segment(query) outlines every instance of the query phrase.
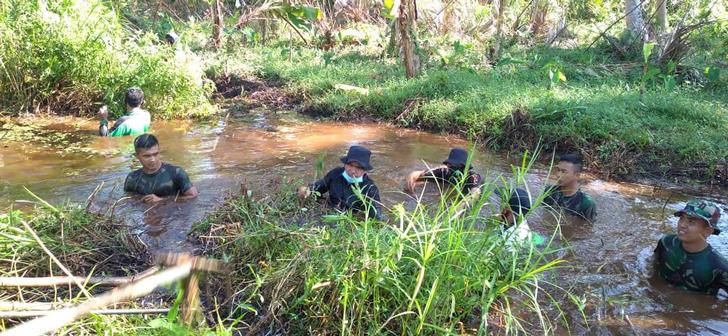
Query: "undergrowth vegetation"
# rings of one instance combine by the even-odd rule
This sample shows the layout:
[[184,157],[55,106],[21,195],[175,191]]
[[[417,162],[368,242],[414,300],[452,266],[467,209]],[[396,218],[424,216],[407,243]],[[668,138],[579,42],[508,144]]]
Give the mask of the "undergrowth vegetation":
[[103,104],[108,104],[112,113],[118,116],[124,113],[123,95],[127,87],[138,86],[144,90],[146,101],[145,107],[157,118],[204,116],[215,111],[209,100],[213,88],[203,80],[203,72],[196,56],[184,48],[173,48],[161,42],[157,35],[136,30],[122,19],[116,9],[103,1],[26,1],[11,0],[0,2],[0,86],[2,90],[0,103],[5,114],[41,113],[90,115]]
[[[508,245],[500,220],[492,216],[494,210],[489,202],[494,183],[465,214],[458,215],[459,200],[441,202],[431,205],[419,204],[413,209],[405,209],[403,205],[396,205],[390,210],[388,223],[346,213],[318,216],[318,205],[312,201],[299,205],[293,190],[283,186],[274,192],[254,198],[244,194],[228,201],[218,214],[196,225],[192,234],[200,241],[204,254],[231,262],[234,272],[223,275],[211,275],[206,301],[215,314],[228,317],[220,321],[248,334],[272,333],[295,334],[308,333],[354,335],[387,334],[436,334],[487,333],[517,334],[526,332],[553,333],[555,326],[566,324],[555,296],[566,293],[548,281],[562,264],[551,245],[537,248],[532,241],[525,241],[520,245]],[[541,198],[533,200],[537,207]]]
[[[125,227],[105,217],[88,212],[78,205],[53,206],[38,198],[34,209],[23,211],[11,209],[0,214],[0,269],[3,277],[47,277],[68,275],[60,265],[76,276],[125,276],[134,274],[149,266],[150,259],[144,244]],[[29,305],[51,303],[59,307],[80,302],[87,297],[76,285],[49,287],[0,287],[0,298],[6,311],[9,304]],[[94,316],[72,324],[58,331],[80,334],[102,334],[110,329],[121,332],[134,330],[144,318],[116,316]],[[28,319],[4,317],[0,325],[1,330]],[[91,286],[84,286],[87,291],[94,294],[102,292]]]

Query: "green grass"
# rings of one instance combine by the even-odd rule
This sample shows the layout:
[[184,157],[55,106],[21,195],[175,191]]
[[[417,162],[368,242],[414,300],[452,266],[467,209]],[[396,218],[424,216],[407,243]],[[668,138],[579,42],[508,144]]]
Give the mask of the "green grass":
[[[620,176],[645,174],[655,176],[684,175],[708,181],[720,159],[728,157],[728,112],[725,79],[697,84],[684,83],[672,91],[667,91],[659,79],[649,82],[641,100],[639,92],[641,69],[639,64],[617,63],[603,50],[584,51],[543,48],[513,51],[495,66],[473,63],[469,57],[444,67],[431,60],[421,76],[411,80],[405,80],[402,68],[394,59],[383,59],[359,49],[348,49],[336,54],[301,48],[294,49],[293,62],[288,62],[287,49],[257,48],[235,56],[248,72],[269,80],[283,81],[288,89],[307,98],[304,111],[311,114],[351,120],[364,117],[393,121],[400,125],[454,133],[481,140],[493,149],[532,147],[541,142],[549,150],[582,152],[593,170]],[[371,89],[369,96],[335,89],[335,84],[348,84]],[[551,83],[547,74],[549,68],[562,71],[567,81]],[[523,115],[512,125],[514,110]]]
[[[488,189],[464,216],[455,216],[458,200],[429,205],[419,204],[414,210],[405,210],[402,205],[393,206],[388,223],[350,214],[320,215],[318,205],[311,201],[300,203],[287,183],[281,189],[257,199],[243,196],[232,199],[214,216],[195,226],[193,233],[205,248],[205,254],[232,262],[234,271],[223,276],[212,275],[210,287],[218,289],[208,301],[215,301],[225,324],[241,320],[240,332],[256,334],[264,331],[288,334],[306,333],[367,335],[374,334],[457,334],[465,330],[486,334],[492,333],[515,334],[527,332],[551,333],[555,325],[565,324],[558,305],[552,296],[563,292],[549,283],[549,272],[556,272],[563,261],[555,257],[552,245],[540,250],[529,241],[518,248],[507,249],[498,221],[487,215],[494,210],[487,201],[493,191]],[[516,181],[523,182],[523,169],[516,169]]]
[[146,101],[145,107],[157,118],[172,118],[210,115],[215,110],[209,101],[213,88],[205,83],[199,59],[184,47],[174,50],[160,41],[156,35],[135,30],[117,14],[119,9],[104,0],[84,1],[78,0],[55,2],[10,0],[0,3],[0,74],[0,104],[3,114],[16,115],[24,113],[37,113],[89,115],[95,113],[102,103],[109,105],[111,113],[117,116],[125,113],[123,99],[125,90],[133,85],[144,89]]

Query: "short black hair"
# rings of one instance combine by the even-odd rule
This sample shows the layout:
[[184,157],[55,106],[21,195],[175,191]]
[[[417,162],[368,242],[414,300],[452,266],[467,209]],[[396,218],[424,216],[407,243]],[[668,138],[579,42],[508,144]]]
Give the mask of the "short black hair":
[[576,168],[576,172],[581,172],[582,170],[583,163],[581,157],[575,154],[566,154],[559,157],[559,162],[565,162],[572,163],[575,167]]
[[148,149],[154,147],[154,146],[159,144],[158,139],[152,134],[146,133],[139,136],[134,140],[134,144],[135,150],[137,153],[141,150],[144,149]]
[[144,99],[144,94],[141,88],[137,87],[132,87],[127,89],[125,96],[125,103],[130,106],[133,107],[138,107],[143,103]]

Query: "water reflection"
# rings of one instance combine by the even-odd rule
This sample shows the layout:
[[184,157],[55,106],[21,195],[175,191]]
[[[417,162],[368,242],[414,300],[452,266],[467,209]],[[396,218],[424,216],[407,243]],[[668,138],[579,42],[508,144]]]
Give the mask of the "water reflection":
[[[243,120],[225,120],[206,123],[154,121],[153,132],[159,137],[164,161],[184,167],[201,194],[192,201],[151,206],[132,198],[118,202],[124,195],[121,189],[126,174],[136,168],[130,138],[101,138],[94,136],[96,122],[75,119],[53,127],[72,134],[74,150],[51,144],[3,143],[0,147],[0,205],[7,206],[14,200],[29,198],[21,186],[26,186],[41,197],[52,202],[83,201],[102,181],[105,188],[93,198],[96,209],[125,219],[152,250],[176,250],[189,248],[185,236],[191,225],[200,220],[218,205],[230,190],[237,190],[242,180],[256,193],[262,193],[270,181],[288,177],[304,182],[314,179],[314,163],[321,154],[327,170],[340,165],[339,158],[351,144],[365,144],[372,152],[372,163],[375,168],[370,175],[379,185],[385,206],[401,202],[412,205],[412,198],[402,192],[404,174],[441,163],[453,146],[468,146],[462,139],[375,124],[358,124],[310,121],[291,114],[256,113]],[[696,190],[666,189],[646,185],[614,183],[588,178],[583,189],[592,196],[599,209],[594,225],[569,219],[562,226],[558,242],[566,247],[563,256],[575,267],[558,272],[556,282],[595,303],[587,307],[589,324],[580,323],[575,313],[572,332],[583,334],[631,334],[636,332],[654,334],[728,334],[728,310],[726,301],[684,292],[651,277],[651,252],[661,234],[674,232],[677,219],[672,216]],[[474,157],[473,165],[486,176],[510,176],[512,160],[479,150]],[[529,221],[533,230],[546,235],[554,229],[554,220],[547,210],[539,209]],[[537,165],[526,177],[532,192],[541,191],[549,169]],[[727,214],[725,191],[696,191],[703,195],[709,194]],[[724,255],[728,255],[728,238],[714,236],[708,241]],[[434,188],[425,192],[426,200],[436,200],[437,194]]]

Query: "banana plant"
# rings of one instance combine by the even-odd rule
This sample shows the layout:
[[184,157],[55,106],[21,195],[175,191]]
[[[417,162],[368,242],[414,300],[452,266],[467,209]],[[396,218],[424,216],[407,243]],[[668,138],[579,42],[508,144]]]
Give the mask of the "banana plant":
[[236,25],[237,28],[240,28],[253,17],[265,16],[274,17],[280,19],[288,24],[307,45],[309,43],[303,35],[301,31],[311,31],[313,23],[319,21],[323,16],[322,11],[316,7],[300,4],[291,4],[285,1],[266,1],[261,5],[256,7],[253,11],[249,12],[241,17]]

